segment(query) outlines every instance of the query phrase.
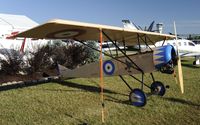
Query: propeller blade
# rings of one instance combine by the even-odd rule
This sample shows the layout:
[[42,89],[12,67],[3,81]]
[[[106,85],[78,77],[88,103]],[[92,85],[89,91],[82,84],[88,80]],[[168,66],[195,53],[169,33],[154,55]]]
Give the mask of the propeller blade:
[[178,65],[178,69],[179,81],[180,85],[181,93],[184,93],[184,89],[183,80],[183,76],[181,63],[181,59],[179,53],[178,45],[177,40],[177,38],[176,25],[174,20],[174,30],[176,38],[176,45],[178,60],[177,59],[178,63],[177,61]]
[[181,91],[181,93],[184,93],[184,89],[183,80],[182,68],[181,63],[181,59],[179,57],[178,62],[178,70],[179,80]]

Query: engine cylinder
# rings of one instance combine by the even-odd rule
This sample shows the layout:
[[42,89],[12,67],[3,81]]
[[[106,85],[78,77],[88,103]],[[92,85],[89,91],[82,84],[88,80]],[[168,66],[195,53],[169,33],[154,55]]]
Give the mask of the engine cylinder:
[[161,72],[170,74],[174,72],[174,67],[177,63],[177,57],[176,52],[173,46],[171,45],[164,45],[166,46],[156,47],[153,53],[154,62],[155,68],[161,71]]

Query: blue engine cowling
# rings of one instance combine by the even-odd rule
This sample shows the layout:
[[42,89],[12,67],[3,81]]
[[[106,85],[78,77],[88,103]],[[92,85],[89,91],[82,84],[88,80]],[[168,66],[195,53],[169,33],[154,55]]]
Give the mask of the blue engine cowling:
[[156,47],[153,53],[154,63],[156,69],[164,73],[171,74],[174,72],[174,67],[177,63],[177,57],[176,52],[173,46],[171,45],[164,45],[166,46]]

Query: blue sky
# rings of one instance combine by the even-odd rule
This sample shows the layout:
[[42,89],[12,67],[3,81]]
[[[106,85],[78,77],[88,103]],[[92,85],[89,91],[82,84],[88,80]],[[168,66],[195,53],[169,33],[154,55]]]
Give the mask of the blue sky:
[[164,33],[173,32],[173,21],[176,21],[177,27],[177,31],[179,34],[190,33],[195,33],[200,34],[200,0],[17,0],[2,0],[0,3],[0,13],[15,14],[25,15],[29,17],[40,24],[45,22],[51,19],[58,18],[79,21],[102,24],[118,26],[122,26],[121,19],[129,19],[141,27],[148,26],[154,19],[156,23],[160,22],[164,23]]

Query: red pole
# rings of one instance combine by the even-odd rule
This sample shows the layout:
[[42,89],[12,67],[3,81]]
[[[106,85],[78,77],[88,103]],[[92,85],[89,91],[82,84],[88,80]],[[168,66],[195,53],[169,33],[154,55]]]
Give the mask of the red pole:
[[24,48],[26,40],[26,38],[24,38],[24,39],[21,46],[20,51],[22,53],[24,53]]

